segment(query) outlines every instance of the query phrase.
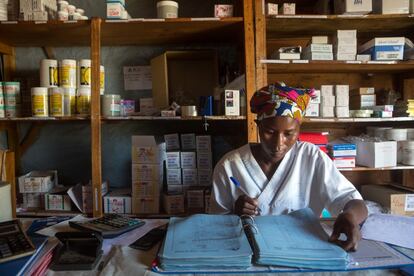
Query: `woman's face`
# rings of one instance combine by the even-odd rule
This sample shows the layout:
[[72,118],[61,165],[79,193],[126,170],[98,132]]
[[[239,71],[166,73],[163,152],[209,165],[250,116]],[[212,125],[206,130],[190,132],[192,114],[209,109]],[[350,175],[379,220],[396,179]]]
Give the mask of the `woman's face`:
[[291,148],[297,140],[299,134],[300,128],[300,123],[296,121],[296,120],[286,116],[275,116],[277,117],[267,118],[257,122],[259,130],[260,142],[261,147],[263,156],[266,160],[271,162],[276,163],[282,160],[285,155]]

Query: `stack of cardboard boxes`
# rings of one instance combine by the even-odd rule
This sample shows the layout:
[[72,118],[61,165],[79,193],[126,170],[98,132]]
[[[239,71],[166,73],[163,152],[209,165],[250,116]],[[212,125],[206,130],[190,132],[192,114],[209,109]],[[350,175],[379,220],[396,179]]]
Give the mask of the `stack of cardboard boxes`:
[[54,204],[44,204],[50,202],[47,198],[49,194],[48,194],[57,184],[57,171],[33,171],[18,178],[19,190],[23,195],[23,208],[32,209],[53,209]]
[[56,0],[20,0],[19,3],[20,18],[26,21],[43,21],[55,19],[57,18],[57,13],[58,9]]
[[132,136],[132,211],[134,214],[159,213],[159,203],[163,180],[163,163],[165,159],[165,143],[157,139],[153,136]]
[[357,31],[355,30],[337,30],[337,34],[335,38],[334,37],[335,44],[334,42],[335,48],[334,46],[335,58],[337,60],[341,60],[345,61],[350,60],[354,60],[356,59],[357,49]]

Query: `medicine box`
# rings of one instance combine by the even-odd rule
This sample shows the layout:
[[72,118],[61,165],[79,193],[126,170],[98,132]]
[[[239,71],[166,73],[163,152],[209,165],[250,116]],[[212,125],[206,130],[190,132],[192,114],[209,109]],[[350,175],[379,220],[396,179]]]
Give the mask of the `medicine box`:
[[116,190],[112,191],[105,196],[104,197],[103,202],[104,200],[104,212],[107,213],[111,213],[130,214],[131,212],[131,191],[127,189],[118,189],[120,190]]
[[196,162],[197,162],[196,156],[196,152],[181,152],[181,168],[186,169],[195,169],[197,166]]
[[158,140],[153,136],[132,136],[132,149],[131,158],[133,164],[158,164],[162,163],[165,159],[165,145],[162,141]]
[[238,90],[225,90],[225,100],[224,98],[225,114],[227,116],[239,116],[240,114],[240,91]]
[[166,150],[169,151],[179,150],[180,148],[180,144],[179,135],[176,133],[172,134],[170,134],[164,135],[164,139],[166,144]]
[[359,52],[363,54],[370,54],[372,60],[403,60],[404,56],[404,47],[412,48],[414,45],[411,41],[404,37],[377,37],[367,42],[359,47]]
[[358,1],[352,0],[335,0],[334,3],[335,14],[367,14],[372,12],[372,1],[378,1],[376,0],[356,0]]
[[49,192],[52,188],[58,184],[57,171],[33,171],[29,173],[19,177],[18,180],[20,193],[44,193]]

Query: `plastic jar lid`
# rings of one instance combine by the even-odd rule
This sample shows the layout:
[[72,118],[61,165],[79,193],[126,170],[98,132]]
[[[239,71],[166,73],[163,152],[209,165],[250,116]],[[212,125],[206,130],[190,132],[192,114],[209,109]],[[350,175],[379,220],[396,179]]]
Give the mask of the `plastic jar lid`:
[[179,7],[178,3],[174,1],[160,1],[158,2],[157,3],[157,8],[163,6],[173,6],[177,8]]

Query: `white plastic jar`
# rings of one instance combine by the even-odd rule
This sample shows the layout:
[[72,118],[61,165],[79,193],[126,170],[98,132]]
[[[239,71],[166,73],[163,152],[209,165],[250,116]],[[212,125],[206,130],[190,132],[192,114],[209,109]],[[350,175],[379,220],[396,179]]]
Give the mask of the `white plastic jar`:
[[178,10],[179,6],[177,2],[173,1],[161,1],[157,2],[157,17],[160,18],[177,18],[178,16]]
[[60,84],[61,87],[70,88],[76,88],[76,84],[77,80],[76,75],[76,60],[69,59],[65,59],[60,62],[59,72]]
[[52,87],[54,88],[49,88],[49,110],[50,116],[56,117],[60,117],[65,115],[64,112],[64,93],[62,88],[58,87]]
[[57,87],[59,83],[58,82],[58,61],[53,59],[42,59],[40,63],[40,86],[43,87]]
[[78,89],[77,94],[77,110],[79,114],[84,115],[89,115],[90,113],[91,93],[91,88],[86,87],[82,87]]
[[104,66],[101,65],[100,68],[100,95],[104,95],[105,87],[105,70]]
[[33,87],[32,89],[31,87],[32,108],[32,116],[35,117],[48,117],[49,113],[48,108],[48,88],[46,87]]
[[78,88],[85,87],[90,88],[91,86],[91,60],[89,59],[83,59],[79,60],[77,68],[77,86]]
[[104,95],[101,97],[102,101],[102,115],[105,116],[120,116],[121,109],[120,108],[120,103],[121,99],[120,95],[114,94],[106,94],[108,95]]

